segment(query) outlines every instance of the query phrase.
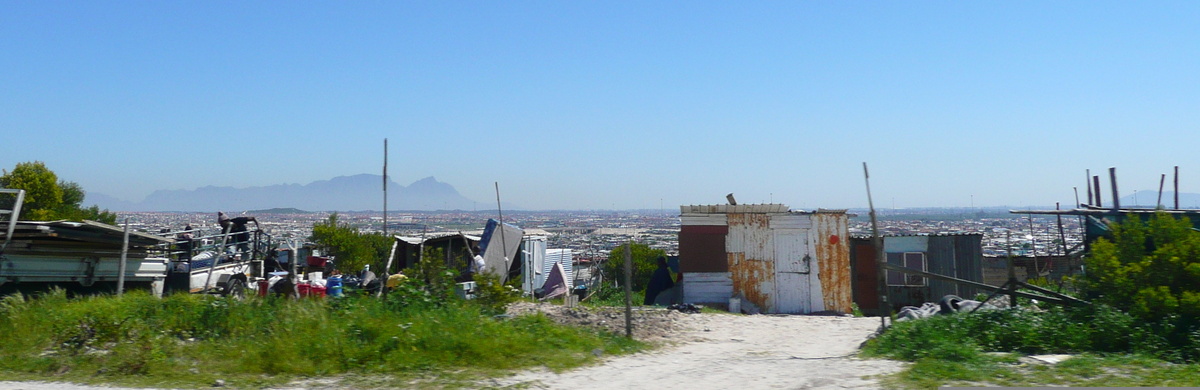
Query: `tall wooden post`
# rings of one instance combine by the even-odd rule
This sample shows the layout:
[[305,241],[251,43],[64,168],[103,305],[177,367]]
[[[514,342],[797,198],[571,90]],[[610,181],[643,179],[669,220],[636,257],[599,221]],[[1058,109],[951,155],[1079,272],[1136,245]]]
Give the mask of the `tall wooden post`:
[[1165,178],[1166,174],[1165,173],[1161,175],[1160,181],[1160,185],[1158,193],[1158,198],[1155,205],[1155,209],[1159,209],[1161,207],[1166,208],[1162,204],[1162,199],[1163,191],[1165,183]]
[[1116,167],[1110,167],[1109,169],[1111,186],[1113,199],[1113,210],[1115,211],[1120,210],[1120,206],[1118,186],[1116,176]]
[[1174,170],[1174,209],[1180,209],[1179,198],[1179,167],[1175,165]]
[[[1088,200],[1088,204],[1091,205],[1097,204],[1093,198],[1093,189],[1091,181],[1093,176],[1090,174],[1090,170],[1087,170],[1087,176],[1085,179],[1085,184],[1087,184],[1088,190],[1087,189]],[[1076,203],[1078,204],[1078,200]]]
[[124,222],[124,227],[123,242],[118,271],[117,295],[119,296],[123,295],[125,280],[125,276],[127,268],[127,257],[129,242],[129,221],[127,216]]
[[[385,137],[384,144],[384,158],[382,174],[383,186],[383,226],[382,230],[385,237],[388,236],[388,210],[387,206],[388,202],[387,196],[388,178],[387,168],[388,164],[388,139]],[[386,278],[387,269],[385,269],[383,274]]]
[[885,267],[886,261],[883,240],[879,232],[876,213],[873,205],[873,201],[869,184],[869,174],[866,162],[864,162],[863,166],[869,205],[870,210],[869,214],[872,226],[872,243],[875,248],[877,275],[877,284],[879,300],[879,311],[881,327],[886,326],[886,319],[890,314],[890,304],[888,303],[886,283],[886,271]]
[[1092,176],[1094,189],[1095,201],[1094,205],[1097,207],[1102,207],[1102,200],[1101,191],[1100,180],[1098,175]]
[[625,306],[625,325],[627,338],[632,338],[632,293],[631,289],[632,271],[632,240],[626,244],[624,255],[624,284]]

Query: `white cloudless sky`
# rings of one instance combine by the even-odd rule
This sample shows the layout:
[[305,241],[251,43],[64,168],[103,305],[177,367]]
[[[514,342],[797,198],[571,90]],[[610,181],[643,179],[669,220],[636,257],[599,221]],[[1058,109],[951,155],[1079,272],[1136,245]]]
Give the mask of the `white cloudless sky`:
[[1181,166],[1181,192],[1200,192],[1200,163],[1195,135],[1200,119],[1200,2],[1008,1],[948,2],[664,2],[574,1],[436,2],[142,1],[100,2],[0,0],[0,169],[35,159],[89,191],[136,201],[158,189],[191,189],[208,185],[242,187],[297,183],[382,171],[383,138],[390,139],[389,175],[402,186],[431,175],[481,203],[495,198],[493,182],[499,182],[505,201],[532,209],[621,209],[721,203],[730,192],[742,203],[780,202],[804,209],[866,206],[862,162],[869,163],[875,204],[886,207],[1038,205],[1071,204],[1088,168],[1108,185],[1107,167],[1116,166],[1122,191],[1157,189],[1160,175]]

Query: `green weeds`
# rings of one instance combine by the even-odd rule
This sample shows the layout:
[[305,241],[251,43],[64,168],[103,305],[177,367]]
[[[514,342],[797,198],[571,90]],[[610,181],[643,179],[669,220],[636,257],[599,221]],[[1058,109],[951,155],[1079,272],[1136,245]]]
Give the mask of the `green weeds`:
[[[867,344],[863,350],[863,356],[881,357],[914,362],[907,370],[887,380],[885,384],[895,387],[934,388],[950,384],[977,386],[1200,386],[1200,366],[1186,360],[1179,350],[1193,345],[1172,343],[1168,336],[1178,333],[1167,324],[1139,322],[1130,315],[1101,304],[1086,308],[1066,309],[1057,307],[964,313],[896,323],[886,332]],[[1079,355],[1054,366],[1023,363],[1016,356],[1065,353]]]
[[182,294],[159,298],[134,292],[121,297],[105,296],[68,300],[63,292],[53,292],[32,300],[10,295],[0,301],[0,371],[5,377],[99,382],[166,387],[205,387],[222,378],[231,387],[262,387],[282,384],[299,378],[356,374],[369,374],[401,380],[408,378],[476,378],[500,371],[539,366],[557,370],[585,364],[596,358],[591,351],[599,349],[610,355],[638,351],[645,346],[618,336],[558,325],[541,315],[510,318],[491,316],[491,310],[468,302],[451,301],[438,305],[406,305],[399,301],[354,297],[338,300],[294,300],[274,298],[237,300]]

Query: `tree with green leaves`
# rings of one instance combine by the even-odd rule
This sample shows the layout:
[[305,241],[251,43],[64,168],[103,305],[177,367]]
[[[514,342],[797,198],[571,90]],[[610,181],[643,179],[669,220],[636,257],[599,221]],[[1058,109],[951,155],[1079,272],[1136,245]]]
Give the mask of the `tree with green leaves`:
[[1097,301],[1111,305],[1146,321],[1153,321],[1174,316],[1181,316],[1200,321],[1200,233],[1193,230],[1191,221],[1187,217],[1176,218],[1161,212],[1144,222],[1136,217],[1112,226],[1112,240],[1102,238],[1093,245],[1091,256],[1084,259],[1086,273],[1078,280],[1082,290]]
[[0,176],[0,188],[21,189],[26,192],[22,209],[21,219],[39,221],[66,219],[75,221],[90,220],[111,224],[116,224],[116,214],[101,209],[97,206],[81,207],[87,193],[75,182],[60,181],[55,173],[49,169],[40,161],[30,162],[18,163],[11,172],[6,170]]
[[327,254],[335,256],[337,267],[345,272],[356,271],[369,264],[376,264],[385,259],[389,253],[393,239],[380,233],[361,233],[358,228],[339,221],[337,213],[332,213],[327,220],[314,224],[311,240],[315,243]]
[[614,280],[621,284],[624,284],[624,270],[625,248],[631,245],[632,263],[632,272],[631,289],[635,291],[641,291],[646,288],[649,280],[657,266],[656,259],[660,256],[666,256],[666,252],[661,249],[652,249],[649,245],[640,243],[628,243],[617,247],[612,250],[607,260],[602,267],[602,271],[606,280]]

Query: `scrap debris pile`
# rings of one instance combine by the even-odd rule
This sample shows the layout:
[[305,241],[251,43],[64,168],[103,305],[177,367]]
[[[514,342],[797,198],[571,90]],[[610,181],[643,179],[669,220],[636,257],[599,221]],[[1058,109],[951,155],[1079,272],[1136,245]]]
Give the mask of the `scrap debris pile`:
[[[518,302],[509,306],[506,312],[510,315],[527,315],[541,312],[557,323],[570,325],[595,327],[623,335],[625,331],[624,307],[587,307],[583,306],[567,307],[559,305]],[[685,325],[688,315],[676,310],[669,310],[662,308],[637,307],[632,311],[633,334],[636,339],[646,341],[660,340],[674,335],[685,330]]]
[[912,320],[930,317],[940,314],[951,314],[957,312],[969,312],[977,310],[992,310],[1005,309],[1010,307],[1007,296],[998,296],[986,302],[982,302],[974,300],[966,300],[954,295],[947,295],[941,299],[939,303],[927,302],[920,307],[908,306],[903,307],[898,313],[896,317],[896,321],[901,321]]

